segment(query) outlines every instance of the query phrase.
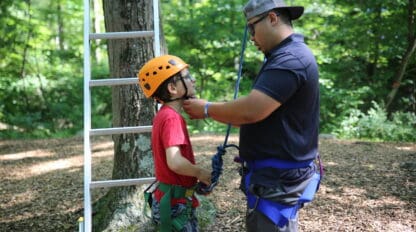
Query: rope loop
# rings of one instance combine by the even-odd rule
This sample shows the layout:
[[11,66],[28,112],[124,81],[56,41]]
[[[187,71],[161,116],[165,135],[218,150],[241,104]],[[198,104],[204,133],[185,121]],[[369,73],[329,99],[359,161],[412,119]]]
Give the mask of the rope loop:
[[[232,144],[228,144],[228,139],[230,132],[231,128],[231,124],[228,124],[226,133],[223,145],[217,146],[217,153],[211,158],[212,164],[211,183],[209,186],[199,181],[195,190],[197,194],[203,195],[207,195],[212,192],[213,188],[218,184],[219,178],[222,173],[223,169],[223,161],[222,156],[226,153],[226,149],[230,147],[235,147],[233,148],[240,149],[237,145]],[[248,29],[246,25],[244,32],[244,35],[242,43],[242,47],[240,57],[239,63],[239,67],[237,79],[235,86],[234,99],[236,99],[238,95],[239,87],[241,78],[243,62],[244,62],[244,54],[246,46],[247,38],[247,33]],[[207,117],[207,107],[205,107],[205,113]]]

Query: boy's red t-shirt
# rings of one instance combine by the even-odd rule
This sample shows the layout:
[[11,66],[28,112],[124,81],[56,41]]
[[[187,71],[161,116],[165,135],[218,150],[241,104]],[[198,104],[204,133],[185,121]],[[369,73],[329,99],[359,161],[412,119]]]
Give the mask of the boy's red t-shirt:
[[[180,175],[169,169],[166,158],[166,149],[173,146],[179,146],[182,156],[188,160],[193,164],[195,164],[195,158],[184,118],[172,108],[164,104],[158,112],[153,120],[152,135],[152,148],[155,167],[155,175],[157,180],[165,184],[178,185],[187,188],[193,187],[197,182],[197,178],[195,177]],[[163,192],[156,190],[154,194],[155,198],[160,202],[160,200],[163,196]],[[187,204],[185,199],[172,199],[172,205],[179,203]],[[199,203],[197,199],[193,196],[193,207],[197,207]]]

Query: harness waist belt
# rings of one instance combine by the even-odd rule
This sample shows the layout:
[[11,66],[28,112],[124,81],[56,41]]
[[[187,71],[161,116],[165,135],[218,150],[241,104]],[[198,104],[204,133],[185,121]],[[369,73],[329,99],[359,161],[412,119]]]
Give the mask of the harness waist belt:
[[246,161],[246,162],[248,166],[249,170],[255,171],[259,169],[268,168],[285,169],[289,169],[304,168],[310,166],[313,162],[313,160],[304,161],[300,162],[291,161],[275,159],[276,158],[269,158],[271,159],[267,159],[252,161]]
[[194,193],[195,189],[195,187],[187,188],[181,186],[175,185],[171,185],[159,182],[159,187],[158,187],[162,192],[166,193],[170,191],[171,197],[174,198],[183,198],[192,197]]

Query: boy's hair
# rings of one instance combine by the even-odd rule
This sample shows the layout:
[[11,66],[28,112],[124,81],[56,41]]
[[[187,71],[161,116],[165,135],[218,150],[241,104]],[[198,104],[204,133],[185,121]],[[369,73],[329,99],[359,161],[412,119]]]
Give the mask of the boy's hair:
[[155,92],[152,97],[163,102],[168,102],[171,98],[172,97],[168,90],[168,86],[170,83],[174,83],[179,80],[180,80],[181,76],[180,72],[170,77],[166,80],[159,86]]

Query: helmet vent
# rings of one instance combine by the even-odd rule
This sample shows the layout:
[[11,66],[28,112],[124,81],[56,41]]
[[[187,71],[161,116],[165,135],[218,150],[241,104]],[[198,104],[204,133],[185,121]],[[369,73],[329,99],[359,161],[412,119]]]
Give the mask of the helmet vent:
[[174,59],[170,59],[168,62],[168,63],[176,66],[177,64],[177,63]]
[[147,83],[143,86],[148,90],[152,89],[151,88],[151,86]]
[[160,71],[161,70],[163,69],[163,66],[160,66],[158,67]]
[[154,70],[153,75],[157,75],[157,72],[155,71]]
[[146,72],[146,76],[149,76],[151,74],[147,73]]

